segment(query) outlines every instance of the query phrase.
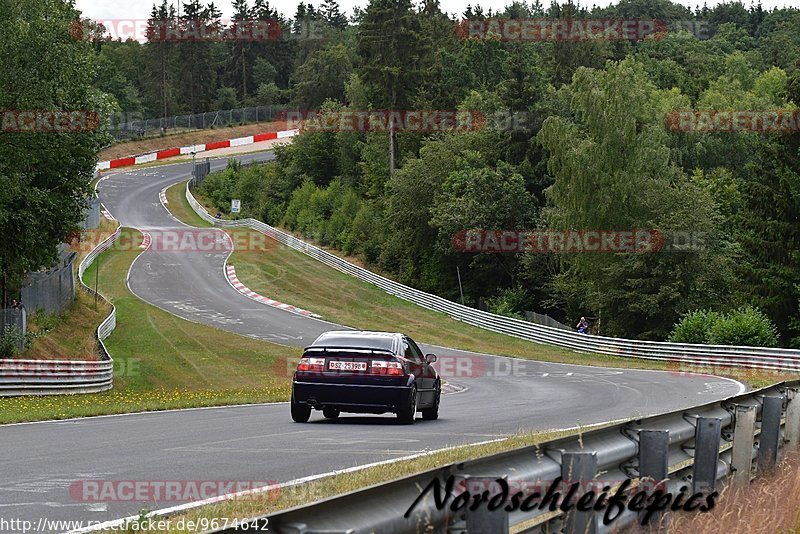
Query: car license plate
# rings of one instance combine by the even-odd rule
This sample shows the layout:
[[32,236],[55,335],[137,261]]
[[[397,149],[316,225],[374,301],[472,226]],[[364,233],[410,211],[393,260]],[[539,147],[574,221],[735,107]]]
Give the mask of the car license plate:
[[340,361],[329,361],[329,369],[332,370],[355,371],[365,371],[367,368],[367,362]]

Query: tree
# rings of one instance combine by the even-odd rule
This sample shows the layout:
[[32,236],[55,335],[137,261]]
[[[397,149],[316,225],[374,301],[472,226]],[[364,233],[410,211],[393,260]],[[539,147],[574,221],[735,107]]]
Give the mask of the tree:
[[262,83],[258,88],[256,99],[258,105],[267,106],[275,105],[279,103],[281,99],[281,90],[273,83]]
[[146,34],[148,41],[146,49],[146,70],[151,74],[146,78],[147,100],[149,102],[148,113],[155,116],[166,117],[171,115],[178,109],[176,80],[175,78],[177,57],[174,43],[167,41],[164,36],[177,28],[175,8],[164,0],[159,7],[153,6]]
[[[231,74],[228,78],[237,89],[237,91],[243,100],[247,98],[251,83],[252,75],[251,68],[253,61],[253,48],[251,42],[246,39],[236,39],[231,43],[229,55],[229,67]],[[237,27],[240,25],[247,25],[251,23],[253,15],[252,11],[247,0],[233,0],[233,25]]]
[[[535,198],[526,190],[524,178],[509,163],[501,162],[494,168],[487,167],[479,153],[467,151],[459,159],[459,169],[449,174],[444,182],[432,208],[430,224],[438,230],[439,246],[450,249],[455,236],[468,230],[502,231],[527,230],[534,226],[537,214]],[[469,255],[470,265],[470,285],[482,297],[489,288],[516,284],[517,268],[520,255],[513,253],[509,254],[480,253]],[[460,255],[464,251],[454,251]]]
[[[361,79],[373,87],[376,100],[372,104],[379,108],[395,110],[404,109],[409,103],[412,92],[418,83],[419,75],[418,66],[423,52],[419,33],[420,27],[419,21],[412,8],[410,0],[371,0],[360,23],[357,36],[357,51],[360,59],[358,70]],[[393,175],[396,165],[396,130],[390,126],[388,148],[389,173]]]
[[[656,93],[648,82],[642,66],[630,60],[609,65],[605,72],[582,68],[576,72],[572,86],[574,120],[550,117],[546,120],[538,138],[549,154],[548,168],[556,180],[550,190],[546,219],[552,229],[576,231],[656,229],[670,235],[673,231],[717,233],[719,220],[715,204],[708,192],[687,178],[671,160]],[[566,270],[553,281],[554,293],[561,302],[583,307],[567,311],[580,315],[587,309],[601,312],[605,333],[663,339],[677,316],[690,309],[719,304],[719,295],[729,294],[730,257],[710,243],[699,250],[675,250],[656,253],[595,253],[573,254],[562,259]]]
[[14,74],[0,78],[0,109],[23,111],[63,111],[90,114],[84,127],[57,133],[45,131],[15,131],[8,115],[4,115],[2,138],[0,145],[0,231],[4,237],[0,246],[0,274],[2,278],[2,297],[5,304],[9,290],[18,288],[24,272],[50,267],[57,256],[57,248],[82,221],[99,149],[110,140],[91,114],[107,115],[113,101],[92,87],[95,57],[91,43],[72,37],[69,30],[80,14],[68,3],[56,0],[33,0],[25,2],[2,0],[0,4],[0,71]]
[[339,5],[335,0],[323,0],[319,10],[327,23],[331,26],[338,29],[345,29],[347,26],[347,19],[345,15],[341,13]]
[[759,146],[754,159],[745,165],[745,178],[741,186],[745,204],[739,223],[740,239],[746,261],[741,263],[740,270],[751,303],[765,312],[777,325],[784,343],[800,334],[800,329],[789,321],[798,315],[798,287],[800,276],[797,266],[800,261],[800,227],[797,223],[800,218],[800,142],[795,135],[770,136]]
[[253,68],[253,79],[257,87],[263,84],[274,84],[277,76],[277,71],[273,65],[266,58],[260,57],[255,60]]
[[[222,15],[212,2],[205,8],[200,0],[191,0],[183,4],[183,10],[178,23],[184,33],[184,38],[177,43],[177,61],[180,66],[179,73],[179,90],[186,107],[193,113],[205,112],[209,107],[217,89],[217,81],[216,77],[217,67],[212,48],[216,43],[207,42],[202,36],[213,34],[214,30],[221,27],[219,19]],[[196,34],[198,38],[192,38]]]
[[214,106],[216,110],[228,110],[238,108],[240,104],[237,98],[235,89],[228,87],[222,87],[217,90],[217,97]]
[[294,100],[297,105],[307,109],[316,109],[326,100],[330,99],[345,102],[345,85],[353,69],[349,51],[343,43],[335,44],[312,53],[303,64],[298,67],[292,76]]

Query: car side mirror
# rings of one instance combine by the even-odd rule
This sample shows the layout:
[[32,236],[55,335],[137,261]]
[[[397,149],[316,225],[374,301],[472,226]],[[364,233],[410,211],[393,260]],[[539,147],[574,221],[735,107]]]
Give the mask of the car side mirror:
[[437,361],[437,359],[436,355],[432,354],[427,354],[425,357],[427,363],[430,364],[431,364]]

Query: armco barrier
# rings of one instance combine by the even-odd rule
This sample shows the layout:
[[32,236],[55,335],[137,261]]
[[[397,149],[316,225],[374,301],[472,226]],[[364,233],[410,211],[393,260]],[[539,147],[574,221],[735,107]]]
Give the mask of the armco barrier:
[[326,251],[305,242],[292,235],[253,219],[245,219],[234,221],[221,220],[211,216],[194,198],[187,184],[186,197],[193,209],[205,220],[217,226],[230,227],[246,227],[260,232],[333,268],[375,285],[389,293],[428,309],[444,313],[457,320],[482,328],[539,343],[552,345],[577,351],[672,362],[677,366],[686,365],[686,372],[701,372],[704,368],[727,367],[753,368],[800,373],[800,350],[754,347],[684,344],[649,341],[631,340],[580,334],[499,315],[465,306],[434,295],[417,290],[381,276],[346,261]]
[[[101,356],[100,361],[85,361],[0,359],[0,396],[39,395],[52,395],[74,393],[94,393],[111,389],[113,385],[113,361],[106,348],[103,340],[109,336],[116,326],[116,308],[101,295],[96,295],[111,306],[111,312],[98,327],[96,333],[97,343]],[[78,267],[78,278],[82,289],[94,296],[96,292],[82,282],[83,274],[100,253],[112,246],[120,231],[119,226],[116,231],[97,246],[83,258]]]
[[275,132],[267,132],[244,137],[182,147],[176,147],[136,156],[132,156],[99,162],[96,167],[96,171],[112,169],[143,164],[180,155],[185,155],[224,148],[241,146],[265,141],[293,137],[298,130],[287,130]]
[[[267,524],[270,532],[299,534],[310,533],[357,533],[464,532],[471,533],[506,532],[511,525],[516,531],[582,533],[608,532],[642,519],[628,509],[607,526],[602,523],[604,511],[578,512],[574,505],[580,495],[592,489],[597,496],[605,485],[610,486],[609,497],[627,480],[631,481],[628,500],[651,479],[655,482],[665,481],[665,490],[675,496],[686,486],[684,504],[693,493],[721,490],[720,482],[733,473],[733,483],[747,485],[754,473],[769,469],[774,465],[781,449],[797,450],[800,445],[800,381],[781,384],[721,401],[627,422],[482,458],[461,462],[325,500],[241,522],[235,527],[219,528],[213,532],[248,531]],[[539,503],[552,482],[560,476],[569,482],[557,488],[563,497],[571,483],[579,482],[583,485],[572,501],[573,509],[565,514],[559,508],[551,513],[548,507],[506,512],[502,507],[490,512],[485,503],[475,511],[452,510],[451,505],[464,488],[474,495],[488,491],[489,499],[497,494],[496,478],[505,477],[510,488],[509,497],[518,491],[529,497],[534,491],[541,492],[535,504]],[[448,500],[444,507],[436,507],[431,490],[417,503],[407,519],[403,516],[434,479],[438,479]],[[444,490],[450,476],[457,482],[451,492]],[[673,511],[673,515],[702,512]]]

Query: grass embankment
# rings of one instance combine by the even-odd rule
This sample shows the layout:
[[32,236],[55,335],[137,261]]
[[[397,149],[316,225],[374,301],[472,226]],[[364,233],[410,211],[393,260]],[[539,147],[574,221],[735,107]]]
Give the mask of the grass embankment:
[[210,128],[201,130],[169,130],[166,136],[155,136],[116,143],[102,150],[98,156],[100,161],[130,156],[136,154],[142,154],[170,148],[206,143],[253,135],[261,133],[280,131],[286,129],[286,121],[273,121],[248,124],[239,126]]
[[[231,231],[234,242],[249,245],[248,250],[236,249],[228,263],[235,266],[238,279],[255,292],[314,312],[332,322],[368,330],[402,331],[414,338],[446,346],[483,353],[511,356],[550,362],[621,368],[669,370],[682,377],[692,369],[678,369],[672,363],[575,352],[557,347],[539,344],[478,328],[455,320],[445,314],[431,311],[389,294],[377,287],[340,272],[299,252],[262,237],[258,232],[238,229]],[[797,379],[797,374],[716,368],[695,370],[731,377],[756,387],[764,386],[783,380]],[[168,189],[169,208],[176,217],[190,225],[205,226],[209,225],[197,215],[185,199],[185,181]],[[201,203],[202,197],[195,195]]]
[[[297,350],[241,336],[181,319],[146,303],[129,292],[125,283],[128,268],[141,250],[124,250],[119,248],[107,251],[100,256],[99,290],[117,306],[117,328],[105,342],[114,359],[115,377],[113,391],[96,394],[44,397],[19,397],[0,400],[0,423],[53,419],[152,410],[245,403],[281,401],[288,399],[290,388],[288,373],[276,371],[278,363],[295,354]],[[94,286],[96,262],[84,275],[85,280]]]
[[800,452],[794,451],[788,454],[771,473],[762,474],[747,487],[741,488],[727,486],[722,489],[715,508],[708,513],[678,514],[669,526],[670,530],[676,532],[692,532],[700,534],[714,534],[722,532],[729,534],[761,534],[794,533],[800,532]]
[[[35,310],[29,310],[27,329],[31,340],[29,346],[16,358],[27,359],[60,360],[98,360],[100,355],[96,345],[95,335],[97,326],[103,321],[110,311],[110,307],[101,299],[97,300],[82,290],[76,279],[76,298],[67,310],[55,314],[39,313]],[[101,222],[97,229],[83,231],[80,242],[74,241],[72,245],[77,254],[74,264],[76,274],[80,262],[94,247],[114,232],[117,226],[116,222],[101,218]],[[86,282],[93,286],[93,279]]]
[[21,359],[50,360],[97,360],[101,357],[96,344],[95,334],[97,327],[108,315],[110,307],[100,299],[96,303],[94,298],[79,288],[76,291],[76,297],[68,309],[56,314],[39,313],[30,315],[28,319],[28,331],[32,339],[29,346],[15,357]]

